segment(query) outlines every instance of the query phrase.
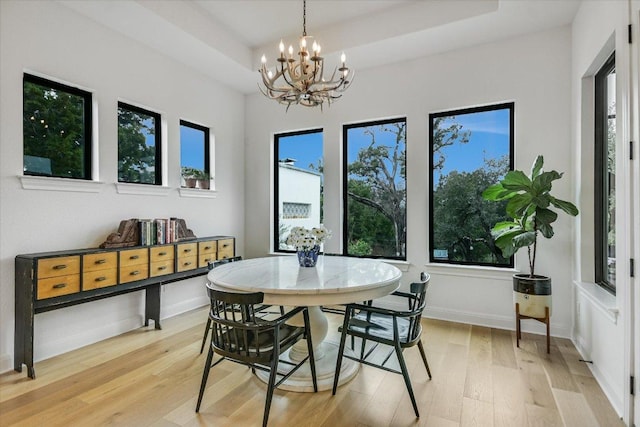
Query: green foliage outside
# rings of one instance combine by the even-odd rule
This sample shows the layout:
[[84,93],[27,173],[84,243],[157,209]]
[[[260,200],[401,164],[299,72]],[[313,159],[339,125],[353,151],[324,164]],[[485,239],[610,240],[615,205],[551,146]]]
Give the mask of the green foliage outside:
[[156,164],[156,147],[153,145],[147,145],[146,135],[155,135],[155,121],[154,117],[119,107],[118,110],[118,178],[119,182],[156,184],[156,168],[161,166]]
[[[370,143],[359,150],[356,160],[351,162],[348,167],[348,237],[347,235],[348,254],[381,256],[393,258],[405,258],[406,247],[406,121],[367,127],[363,133],[370,138]],[[391,134],[393,143],[385,146],[376,139],[384,133]]]
[[84,112],[84,97],[48,87],[31,82],[25,81],[23,88],[23,133],[25,164],[25,174],[42,175],[71,178],[87,179],[91,178],[85,169],[85,152],[88,148],[84,137],[85,133]]
[[492,226],[497,222],[505,219],[504,208],[507,202],[499,203],[492,203],[481,198],[483,190],[497,181],[509,169],[508,155],[498,160],[485,160],[484,167],[471,172],[463,172],[453,171],[441,178],[433,196],[434,222],[433,226],[434,238],[433,247],[439,249],[446,249],[449,261],[476,263],[485,263],[499,265],[509,265],[509,257],[504,257],[496,245],[491,233]]

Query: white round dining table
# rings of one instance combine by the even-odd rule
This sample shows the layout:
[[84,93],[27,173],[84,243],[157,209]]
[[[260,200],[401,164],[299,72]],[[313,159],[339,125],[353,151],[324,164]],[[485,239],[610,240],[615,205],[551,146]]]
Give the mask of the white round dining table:
[[[226,289],[232,292],[263,292],[265,304],[289,306],[307,306],[309,310],[311,333],[316,363],[316,373],[319,391],[332,388],[338,349],[338,343],[325,340],[328,330],[328,321],[320,306],[360,302],[386,296],[394,291],[400,286],[401,272],[397,267],[378,260],[349,257],[321,255],[315,267],[300,267],[296,256],[285,255],[242,260],[221,265],[208,272],[208,286]],[[313,391],[310,369],[307,363],[283,383],[280,388],[295,391]],[[347,382],[357,374],[359,364],[344,358],[340,375],[340,384]],[[305,343],[299,341],[284,357],[296,362],[306,356],[307,352]],[[258,377],[265,381],[269,378],[267,372],[257,371]],[[302,324],[301,316],[296,321]]]

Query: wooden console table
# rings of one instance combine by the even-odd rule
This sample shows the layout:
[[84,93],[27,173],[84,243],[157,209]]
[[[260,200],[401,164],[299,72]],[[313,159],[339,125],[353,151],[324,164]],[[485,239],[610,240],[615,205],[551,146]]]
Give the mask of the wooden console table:
[[227,236],[213,236],[154,246],[142,246],[111,249],[86,249],[18,255],[15,260],[15,324],[14,347],[14,369],[21,373],[23,363],[27,366],[29,378],[35,378],[34,361],[34,315],[40,313],[145,289],[145,326],[149,326],[149,319],[153,320],[155,329],[160,329],[160,287],[168,283],[204,275],[208,272],[208,263],[215,260],[235,257],[235,238]]

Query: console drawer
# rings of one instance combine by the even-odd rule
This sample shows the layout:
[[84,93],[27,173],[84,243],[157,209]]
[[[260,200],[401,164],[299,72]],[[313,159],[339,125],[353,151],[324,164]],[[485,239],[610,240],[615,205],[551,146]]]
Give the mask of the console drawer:
[[140,249],[124,250],[119,252],[120,258],[120,268],[128,266],[136,265],[141,264],[147,264],[149,255],[148,254],[148,249],[144,248],[145,249]]
[[38,260],[38,276],[37,274],[38,279],[70,275],[79,274],[80,270],[80,256],[69,256],[67,257],[62,257],[46,258]]
[[84,272],[82,286],[83,290],[89,290],[113,286],[117,284],[117,269],[115,268],[94,271]]
[[180,272],[190,270],[197,268],[197,262],[198,260],[196,255],[192,256],[186,257],[179,257],[177,265],[177,269],[179,273]]
[[39,279],[37,282],[37,299],[39,300],[80,292],[80,274],[73,274],[71,275],[61,276]]
[[218,241],[218,246],[217,259],[223,259],[230,258],[234,256],[234,239],[223,239]]
[[105,253],[100,253],[84,255],[83,258],[83,273],[94,271],[112,269],[116,270],[117,266],[117,252],[107,252]]
[[170,258],[170,260],[151,262],[150,277],[154,277],[174,273],[174,260]]

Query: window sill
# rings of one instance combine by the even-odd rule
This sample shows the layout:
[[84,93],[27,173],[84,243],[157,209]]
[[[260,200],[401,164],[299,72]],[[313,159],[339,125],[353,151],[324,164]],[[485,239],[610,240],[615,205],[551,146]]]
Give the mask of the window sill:
[[213,190],[200,189],[192,188],[181,187],[179,190],[180,197],[203,198],[217,198],[217,191]]
[[140,195],[161,196],[166,196],[169,194],[170,188],[166,186],[161,186],[148,184],[144,184],[122,183],[119,182],[115,184],[118,194]]
[[574,281],[577,291],[593,304],[592,305],[609,319],[613,324],[617,324],[617,320],[619,313],[617,305],[616,297],[595,283]]
[[104,183],[99,181],[65,178],[32,176],[25,175],[17,177],[21,182],[22,188],[26,190],[64,191],[71,192],[78,192],[97,193],[101,192],[104,185]]
[[429,273],[448,276],[453,276],[469,278],[471,276],[476,278],[497,280],[512,283],[512,279],[513,275],[519,273],[520,271],[514,268],[505,268],[482,266],[460,265],[452,264],[430,263],[426,262],[425,265]]

